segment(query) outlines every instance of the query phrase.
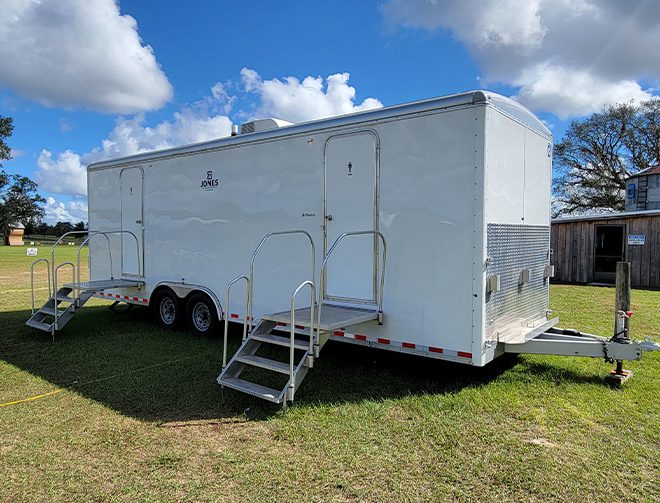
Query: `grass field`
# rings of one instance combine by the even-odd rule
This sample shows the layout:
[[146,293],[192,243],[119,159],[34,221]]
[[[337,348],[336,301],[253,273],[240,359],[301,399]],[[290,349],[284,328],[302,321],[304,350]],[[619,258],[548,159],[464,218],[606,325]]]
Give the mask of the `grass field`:
[[[643,361],[626,364],[636,375],[619,390],[603,386],[602,379],[611,366],[599,360],[533,356],[501,359],[482,369],[329,342],[287,411],[228,390],[223,393],[215,381],[220,369],[222,340],[162,331],[150,321],[147,309],[113,312],[101,300],[89,303],[51,344],[50,336],[24,327],[30,308],[29,263],[23,248],[0,247],[0,404],[52,392],[41,399],[0,407],[0,501],[402,501],[660,501],[660,354],[647,354]],[[608,335],[612,330],[613,288],[552,286],[552,308],[566,326]],[[632,336],[660,339],[660,292],[635,290],[633,296]],[[46,275],[37,276],[43,301]],[[61,257],[71,259],[74,250],[63,247]],[[238,333],[231,338],[232,352],[241,337]]]

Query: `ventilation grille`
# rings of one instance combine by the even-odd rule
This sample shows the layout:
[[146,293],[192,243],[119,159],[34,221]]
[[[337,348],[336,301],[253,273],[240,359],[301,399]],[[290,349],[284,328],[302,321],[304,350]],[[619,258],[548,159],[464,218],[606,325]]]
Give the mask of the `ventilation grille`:
[[255,130],[255,123],[253,122],[249,122],[241,125],[240,133],[243,134],[253,133]]
[[507,342],[522,337],[541,321],[545,321],[549,304],[549,282],[545,277],[545,267],[549,262],[549,246],[550,230],[548,226],[537,226],[502,224],[487,224],[487,246],[489,261],[487,272],[488,276],[500,275],[500,289],[489,294],[486,299],[487,339]]

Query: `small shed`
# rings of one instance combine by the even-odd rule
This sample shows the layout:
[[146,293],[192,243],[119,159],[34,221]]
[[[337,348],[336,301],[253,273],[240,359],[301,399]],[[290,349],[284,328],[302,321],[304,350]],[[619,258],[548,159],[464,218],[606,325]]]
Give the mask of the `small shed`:
[[9,227],[9,233],[7,237],[7,244],[10,246],[23,246],[24,243],[23,238],[25,228],[23,224],[17,223]]
[[633,287],[660,288],[660,209],[585,216],[565,217],[552,220],[551,235],[552,262],[555,267],[554,281],[570,283],[614,283],[616,263],[620,261],[627,261],[631,263],[631,281]]

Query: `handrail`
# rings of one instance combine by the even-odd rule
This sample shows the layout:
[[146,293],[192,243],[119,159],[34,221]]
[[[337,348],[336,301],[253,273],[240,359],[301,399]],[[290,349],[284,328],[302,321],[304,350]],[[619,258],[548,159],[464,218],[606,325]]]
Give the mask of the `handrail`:
[[[103,235],[106,239],[108,246],[111,279],[113,279],[113,272],[112,249],[108,235],[113,234],[129,234],[134,238],[136,246],[136,255],[138,266],[138,274],[143,277],[143,271],[142,262],[140,259],[140,247],[138,237],[131,231],[125,230],[95,231],[84,230],[82,231],[70,231],[59,237],[53,246],[51,252],[51,261],[50,266],[54,277],[55,269],[55,254],[57,247],[63,240],[66,236],[73,235],[87,234],[87,236],[78,247],[77,258],[76,262],[77,266],[77,280],[75,275],[72,281],[74,297],[77,297],[80,280],[80,254],[83,246],[93,237],[97,235]],[[123,269],[120,273],[123,275]]]
[[55,330],[57,330],[58,312],[58,303],[57,294],[58,290],[57,283],[57,274],[59,269],[63,267],[68,265],[72,267],[72,281],[75,286],[75,281],[76,273],[74,264],[71,262],[63,262],[57,266],[54,270],[53,281],[53,292],[54,318],[54,322],[51,327],[51,332],[54,339]]
[[[71,235],[88,234],[89,232],[87,229],[82,231],[70,231],[65,233],[56,240],[52,247],[51,252],[51,265],[53,276],[55,271],[55,252],[58,246],[63,240],[66,236]],[[75,277],[74,282],[75,284]]]
[[291,314],[290,337],[290,360],[289,373],[290,377],[289,384],[289,400],[293,401],[295,390],[294,374],[295,344],[295,332],[296,328],[295,321],[295,300],[298,292],[306,286],[310,286],[311,301],[310,302],[310,317],[309,352],[310,356],[313,356],[314,344],[315,339],[314,334],[314,307],[316,295],[315,286],[313,280],[306,280],[299,285],[293,293],[291,299]]
[[253,253],[250,263],[249,276],[249,285],[248,312],[249,332],[251,332],[253,327],[252,325],[253,321],[252,313],[253,301],[253,281],[254,263],[257,255],[261,248],[268,238],[277,235],[302,234],[306,235],[310,241],[312,252],[312,281],[314,280],[315,274],[315,245],[312,237],[306,230],[296,229],[298,230],[277,231],[266,234],[262,239]]
[[[106,239],[108,246],[109,259],[110,269],[110,273],[112,277],[113,265],[111,247],[110,241],[106,233],[101,231],[88,231],[88,235],[83,241],[78,248],[77,255],[77,265],[76,269],[77,275],[77,280],[74,285],[74,298],[78,299],[77,298],[79,293],[80,287],[80,258],[82,249],[85,244],[87,244],[92,237],[102,234]],[[139,260],[139,254],[138,256],[138,262]]]
[[383,301],[384,287],[385,269],[387,253],[386,241],[383,234],[379,231],[371,230],[365,231],[356,231],[346,232],[340,235],[334,242],[325,256],[320,271],[319,298],[317,329],[317,333],[320,333],[321,327],[321,314],[326,285],[326,275],[328,260],[341,240],[348,236],[365,235],[371,234],[380,237],[383,245],[383,250],[382,255],[383,259],[381,272],[380,287],[377,293],[378,317],[378,323],[383,324]]
[[245,316],[243,326],[243,336],[242,340],[245,341],[247,336],[247,326],[248,318],[247,314],[249,297],[249,287],[250,281],[246,274],[235,278],[228,284],[226,292],[225,318],[224,323],[224,336],[222,369],[226,368],[227,354],[227,349],[228,327],[230,312],[229,308],[230,296],[230,291],[232,286],[239,281],[244,279],[246,282],[246,295]]
[[45,258],[41,258],[32,262],[30,271],[31,279],[31,287],[32,305],[32,309],[31,314],[34,315],[35,313],[35,304],[34,281],[34,267],[37,263],[44,262],[47,264],[48,291],[48,297],[51,298],[51,270],[49,261]]

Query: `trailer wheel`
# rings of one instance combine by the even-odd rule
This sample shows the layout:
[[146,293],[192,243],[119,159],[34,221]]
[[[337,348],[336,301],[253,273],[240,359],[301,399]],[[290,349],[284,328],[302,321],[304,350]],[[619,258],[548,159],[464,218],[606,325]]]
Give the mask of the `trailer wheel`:
[[177,296],[171,291],[167,289],[163,289],[158,292],[153,304],[156,317],[160,326],[167,329],[172,329],[176,328],[180,325],[182,318],[182,307],[181,302]]
[[186,319],[189,330],[198,335],[203,335],[216,333],[219,325],[219,322],[216,309],[214,304],[208,296],[202,293],[194,293],[188,298],[186,306]]

